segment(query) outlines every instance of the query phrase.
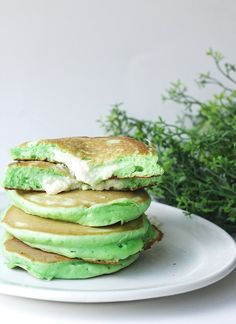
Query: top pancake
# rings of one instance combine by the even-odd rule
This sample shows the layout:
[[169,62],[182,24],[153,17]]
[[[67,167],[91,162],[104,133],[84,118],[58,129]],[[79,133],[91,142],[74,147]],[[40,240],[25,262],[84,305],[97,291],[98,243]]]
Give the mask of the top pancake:
[[150,152],[149,148],[142,142],[136,140],[130,137],[118,136],[116,137],[74,137],[55,139],[51,139],[39,141],[43,143],[54,144],[61,149],[65,151],[69,152],[73,154],[82,153],[86,157],[90,157],[94,159],[98,154],[108,159],[112,152],[113,157],[118,157],[119,155],[126,156],[134,154],[142,154],[144,155]]
[[[13,158],[17,158],[14,153],[16,148],[21,149],[31,146],[32,147],[38,145],[48,145],[53,146],[62,151],[68,153],[78,156],[82,159],[91,160],[95,163],[100,163],[104,161],[116,159],[120,157],[124,157],[134,155],[155,155],[155,150],[151,147],[146,146],[143,142],[138,141],[132,138],[123,136],[115,136],[113,137],[72,137],[53,139],[47,139],[41,140],[34,142],[26,142],[16,147],[12,151]],[[28,159],[23,157],[22,159]]]

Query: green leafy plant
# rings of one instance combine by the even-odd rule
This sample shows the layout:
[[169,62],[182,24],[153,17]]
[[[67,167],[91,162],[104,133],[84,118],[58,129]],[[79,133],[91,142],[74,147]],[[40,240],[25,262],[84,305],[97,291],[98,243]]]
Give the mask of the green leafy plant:
[[173,83],[163,96],[163,100],[170,100],[185,107],[182,113],[174,125],[165,122],[161,117],[154,121],[137,119],[127,115],[126,111],[122,109],[122,104],[117,104],[113,106],[108,116],[99,121],[107,134],[112,135],[122,135],[131,136],[144,142],[149,141],[155,146],[159,156],[159,160],[165,171],[164,175],[161,177],[158,185],[149,190],[154,198],[161,202],[184,209],[189,214],[198,214],[217,224],[229,232],[236,232],[236,89],[236,65],[225,62],[221,53],[210,50],[206,53],[212,58],[220,74],[220,79],[213,76],[209,73],[200,74],[196,82],[199,87],[213,85],[217,86],[217,93],[213,95],[211,99],[203,102],[190,95],[186,86],[180,81]]

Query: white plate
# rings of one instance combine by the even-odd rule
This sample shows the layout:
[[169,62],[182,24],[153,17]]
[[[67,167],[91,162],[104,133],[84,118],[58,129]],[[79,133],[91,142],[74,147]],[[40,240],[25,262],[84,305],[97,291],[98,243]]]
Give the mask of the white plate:
[[155,245],[151,250],[144,252],[140,259],[130,267],[115,274],[90,279],[78,280],[61,280],[45,281],[34,278],[22,269],[10,270],[5,266],[3,257],[0,258],[0,293],[37,299],[71,302],[109,302],[135,300],[166,296],[187,292],[209,285],[219,280],[228,274],[236,267],[236,249],[234,240],[222,229],[198,216],[187,217],[178,209],[153,202],[147,214],[161,224],[161,228],[164,233],[164,237],[161,243]]

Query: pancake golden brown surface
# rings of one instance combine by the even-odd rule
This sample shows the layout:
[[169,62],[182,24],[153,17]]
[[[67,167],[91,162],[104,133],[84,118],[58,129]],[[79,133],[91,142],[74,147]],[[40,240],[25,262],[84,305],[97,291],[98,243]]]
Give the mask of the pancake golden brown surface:
[[88,208],[97,204],[106,204],[114,201],[120,199],[131,199],[139,203],[144,202],[149,199],[149,195],[143,190],[133,192],[109,191],[96,191],[88,190],[86,191],[76,190],[65,192],[55,195],[50,195],[43,193],[22,191],[18,191],[22,198],[28,201],[36,203],[39,205],[44,206],[63,207],[67,208],[75,206],[87,207]]
[[[14,237],[9,235],[8,236],[8,237],[3,244],[6,251],[9,252],[16,253],[34,262],[50,263],[61,262],[71,262],[72,259],[55,253],[46,252],[39,249],[33,248]],[[108,264],[115,265],[119,264],[119,260],[109,261],[109,260],[83,259],[76,259],[75,257],[74,261],[81,261],[98,264]]]
[[71,259],[67,257],[56,254],[43,251],[33,248],[29,246],[17,239],[11,236],[4,242],[5,249],[9,252],[18,253],[23,256],[31,260],[31,261],[52,263],[57,262],[70,261]]
[[94,227],[83,226],[78,224],[69,223],[61,221],[57,221],[27,214],[23,211],[15,206],[11,206],[7,211],[2,221],[2,222],[11,227],[24,230],[28,230],[38,232],[42,232],[63,235],[78,235],[82,236],[87,235],[101,235],[105,234],[121,232],[130,231],[141,228],[143,225],[143,218],[142,216],[137,219],[124,224],[125,225],[112,225],[98,228]]
[[[115,136],[111,137],[73,137],[54,139],[48,139],[36,141],[39,145],[40,143],[45,144],[54,145],[63,151],[75,155],[79,154],[80,157],[85,159],[92,160],[97,163],[103,162],[105,160],[110,160],[118,158],[121,156],[129,156],[134,154],[145,155],[152,153],[155,154],[154,150],[146,146],[145,144],[130,137],[120,136]],[[18,146],[23,147],[29,143],[27,142]]]

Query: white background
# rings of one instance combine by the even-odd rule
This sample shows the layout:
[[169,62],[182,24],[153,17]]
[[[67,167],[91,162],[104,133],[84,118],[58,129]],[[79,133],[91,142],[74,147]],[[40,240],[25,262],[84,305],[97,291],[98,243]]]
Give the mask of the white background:
[[[8,151],[10,147],[26,140],[74,135],[101,135],[102,131],[96,122],[99,117],[108,113],[111,103],[124,102],[129,114],[142,118],[153,119],[160,115],[171,121],[175,120],[176,114],[180,112],[181,108],[170,103],[162,104],[161,95],[171,82],[179,78],[190,85],[192,92],[197,95],[193,80],[199,72],[211,69],[211,60],[204,54],[209,47],[222,51],[229,61],[235,62],[236,52],[235,40],[236,24],[236,2],[231,0],[86,0],[0,0],[0,158],[0,177],[8,160]],[[211,95],[212,88],[207,92],[203,92],[204,96]]]

